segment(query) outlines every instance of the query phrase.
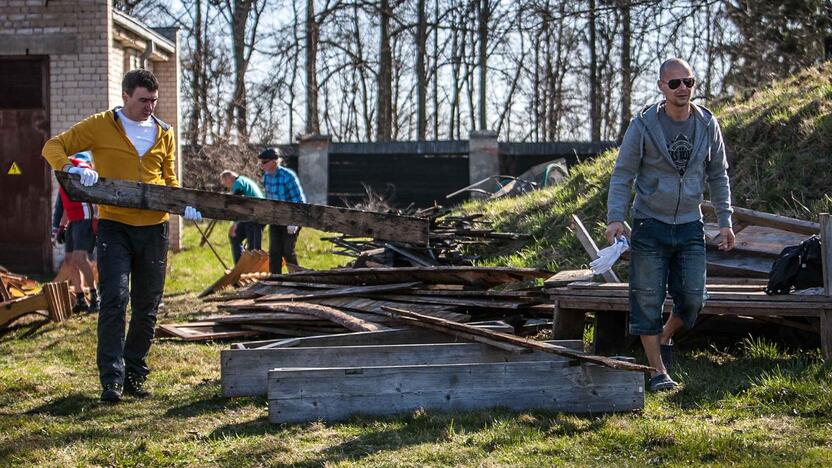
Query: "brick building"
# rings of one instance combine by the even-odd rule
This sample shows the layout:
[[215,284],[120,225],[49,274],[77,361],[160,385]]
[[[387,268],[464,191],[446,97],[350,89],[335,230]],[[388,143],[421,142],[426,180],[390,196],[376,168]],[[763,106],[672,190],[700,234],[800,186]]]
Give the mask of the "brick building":
[[[149,28],[133,18],[113,10],[110,0],[0,0],[0,264],[14,271],[30,273],[48,273],[56,269],[63,257],[63,247],[53,247],[50,238],[51,215],[58,186],[48,165],[39,153],[48,138],[65,130],[87,116],[122,104],[121,81],[125,71],[142,67],[153,71],[160,80],[160,96],[156,114],[175,128],[178,137],[180,125],[180,73],[178,33],[175,28]],[[178,216],[171,219],[171,248],[178,249],[181,245],[181,220]],[[181,161],[177,159],[177,170],[181,179]]]

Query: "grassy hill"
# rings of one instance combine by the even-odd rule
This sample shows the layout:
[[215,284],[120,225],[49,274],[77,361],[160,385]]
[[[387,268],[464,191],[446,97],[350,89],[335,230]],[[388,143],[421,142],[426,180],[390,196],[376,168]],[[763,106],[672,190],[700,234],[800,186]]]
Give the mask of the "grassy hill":
[[[832,72],[832,61],[785,80],[776,82],[719,105],[714,110],[720,120],[729,155],[730,165],[729,171],[735,205],[806,219],[815,219],[818,213],[832,210]],[[545,267],[555,270],[578,267],[587,261],[583,250],[568,227],[573,213],[578,215],[600,243],[605,226],[607,188],[618,150],[611,150],[574,167],[570,176],[563,184],[524,196],[490,202],[474,201],[459,207],[463,212],[482,212],[501,229],[532,234],[532,239],[507,253],[493,252],[486,264]]]

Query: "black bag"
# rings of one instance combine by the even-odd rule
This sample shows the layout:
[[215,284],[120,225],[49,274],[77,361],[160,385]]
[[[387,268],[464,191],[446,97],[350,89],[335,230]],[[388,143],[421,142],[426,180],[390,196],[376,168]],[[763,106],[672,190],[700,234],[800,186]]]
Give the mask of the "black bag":
[[765,292],[770,295],[777,295],[788,294],[793,290],[797,290],[823,286],[822,258],[821,243],[819,236],[815,235],[794,246],[790,246],[783,249],[779,256],[775,261],[769,274],[769,280]]

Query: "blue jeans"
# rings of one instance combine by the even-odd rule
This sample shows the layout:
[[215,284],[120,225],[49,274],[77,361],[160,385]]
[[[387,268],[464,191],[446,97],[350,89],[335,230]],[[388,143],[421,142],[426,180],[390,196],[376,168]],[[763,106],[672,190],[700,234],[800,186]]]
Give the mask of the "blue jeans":
[[635,219],[631,239],[629,298],[630,307],[629,322],[630,335],[660,335],[663,327],[662,313],[666,294],[670,294],[674,303],[672,313],[682,319],[687,328],[693,327],[707,297],[705,289],[706,271],[706,258],[703,225],[701,221],[675,225],[667,224],[651,218]]

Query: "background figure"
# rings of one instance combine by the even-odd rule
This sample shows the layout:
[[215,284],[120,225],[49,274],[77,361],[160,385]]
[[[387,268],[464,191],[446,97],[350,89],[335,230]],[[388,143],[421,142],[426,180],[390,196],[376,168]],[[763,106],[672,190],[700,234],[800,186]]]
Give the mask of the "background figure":
[[[229,238],[231,246],[233,260],[236,265],[241,255],[242,249],[251,250],[260,250],[262,247],[262,235],[263,225],[255,222],[234,222],[229,229]],[[265,198],[262,191],[255,181],[247,177],[239,175],[233,171],[225,170],[220,175],[221,182],[232,194],[237,195],[261,199]]]
[[[283,166],[283,160],[276,149],[269,148],[259,154],[259,166],[264,172],[263,181],[266,193],[266,198],[273,200],[285,201],[297,203],[306,203],[306,198],[298,178],[295,172]],[[282,273],[283,259],[288,264],[298,265],[295,249],[300,228],[297,226],[269,225],[269,253],[270,273]]]
[[[71,201],[61,187],[59,193],[62,212],[56,237],[61,236],[65,243],[65,262],[68,268],[71,284],[75,291],[76,297],[76,304],[73,308],[73,312],[98,312],[100,304],[93,271],[93,266],[91,258],[96,240],[96,228],[97,218],[95,205],[88,203]],[[86,152],[80,152],[70,159],[73,167],[92,169],[90,154]],[[90,298],[88,302],[85,293],[86,286],[90,291]],[[55,215],[57,216],[58,206]]]

